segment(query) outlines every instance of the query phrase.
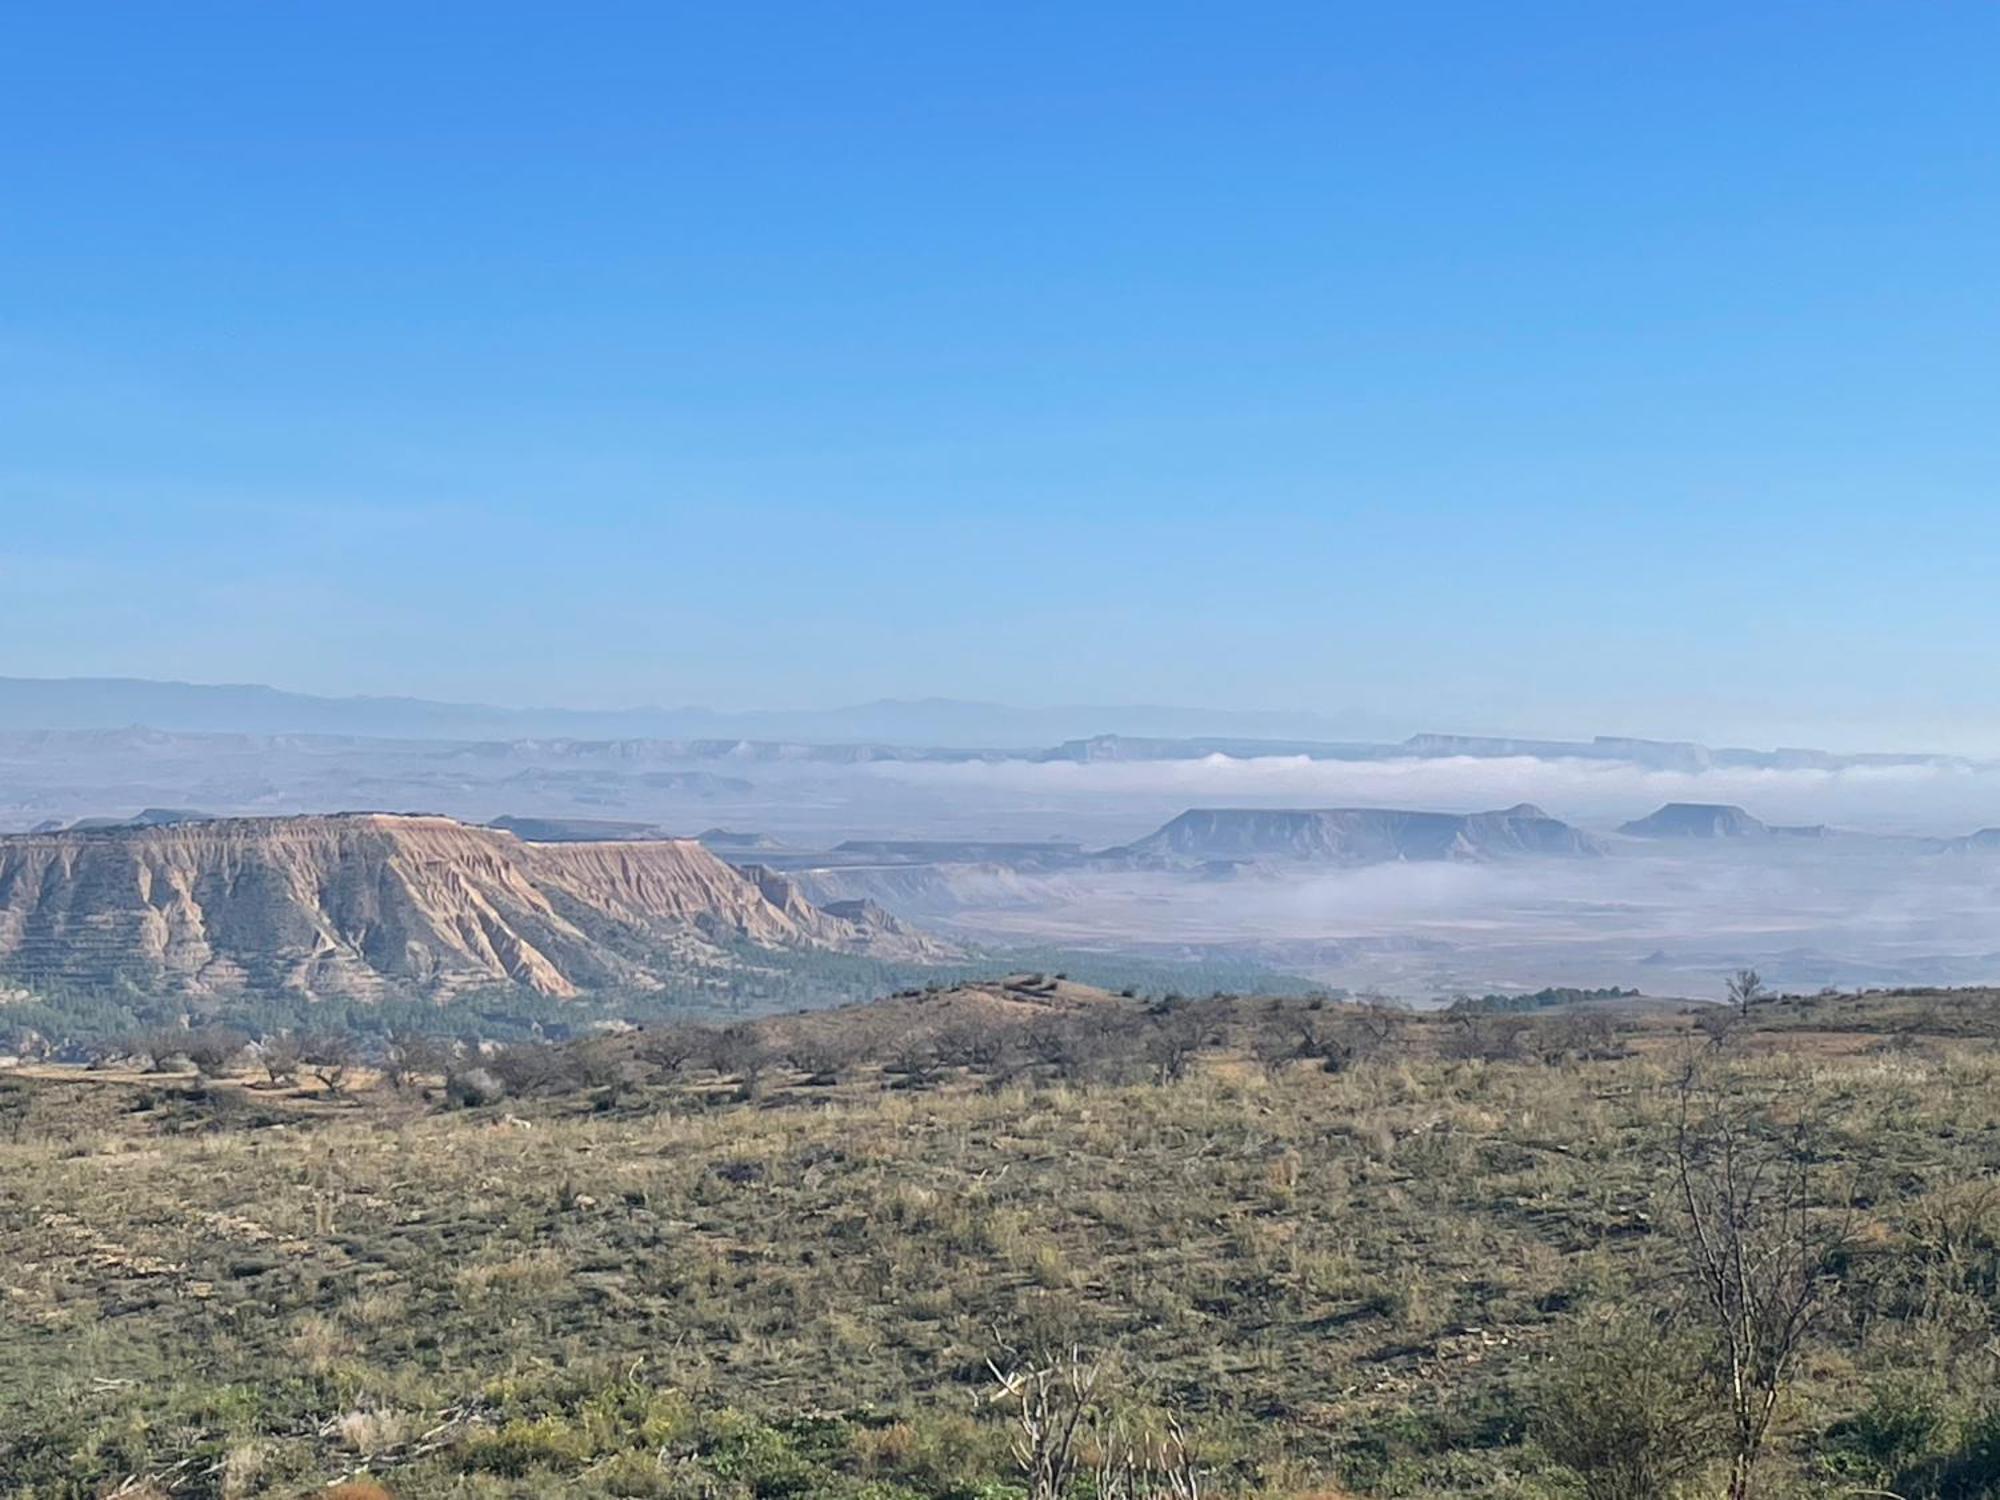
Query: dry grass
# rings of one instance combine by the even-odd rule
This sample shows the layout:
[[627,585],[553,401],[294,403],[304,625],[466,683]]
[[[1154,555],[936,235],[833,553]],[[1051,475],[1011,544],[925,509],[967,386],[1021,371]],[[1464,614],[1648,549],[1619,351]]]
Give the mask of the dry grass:
[[[611,1110],[586,1093],[461,1113],[368,1094],[356,1105],[240,1103],[130,1079],[41,1079],[31,1121],[0,1154],[0,1286],[13,1331],[0,1345],[0,1400],[22,1437],[0,1440],[20,1495],[83,1497],[152,1474],[174,1495],[294,1496],[367,1463],[403,1496],[773,1494],[968,1495],[1008,1472],[1003,1432],[980,1408],[990,1356],[1073,1343],[1112,1356],[1135,1407],[1182,1412],[1213,1455],[1216,1488],[1269,1493],[1516,1493],[1540,1461],[1522,1439],[1521,1402],[1585,1308],[1670,1296],[1674,1253],[1665,1173],[1675,1071],[1694,1040],[1662,1021],[1606,1060],[1451,1061],[1429,1035],[1340,1073],[1305,1063],[1266,1069],[1224,1045],[1175,1083],[987,1082],[960,1069],[927,1091],[890,1089],[873,1073],[828,1089],[781,1075],[758,1104],[731,1104],[711,1081],[640,1091]],[[1840,1164],[1886,1258],[1928,1236],[1976,1247],[1991,1206],[1970,1185],[2000,1165],[2000,1060],[1987,1040],[1952,1032],[1901,1044],[1786,1017],[1730,1044],[1722,1065],[1746,1092],[1810,1088],[1838,1119]],[[1942,1312],[1831,1336],[1786,1427],[1783,1463],[1808,1476],[1819,1448],[1889,1369],[1924,1372],[1945,1357]]]

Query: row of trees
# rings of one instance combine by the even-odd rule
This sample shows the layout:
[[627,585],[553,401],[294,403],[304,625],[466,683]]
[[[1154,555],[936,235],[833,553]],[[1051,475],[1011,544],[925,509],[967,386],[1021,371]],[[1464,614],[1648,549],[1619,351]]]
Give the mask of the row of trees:
[[744,1097],[756,1096],[776,1073],[814,1087],[841,1083],[863,1070],[878,1070],[892,1088],[923,1088],[968,1071],[996,1083],[1026,1077],[1085,1083],[1175,1082],[1202,1053],[1223,1047],[1247,1054],[1273,1074],[1305,1062],[1332,1073],[1418,1045],[1446,1058],[1500,1061],[1616,1056],[1621,1048],[1619,1028],[1607,1011],[1531,1015],[1461,1011],[1428,1020],[1387,1005],[1356,1006],[1216,995],[1207,999],[1054,1006],[1030,1016],[961,1005],[937,1021],[914,1020],[906,1009],[852,1010],[773,1023],[676,1024],[567,1042],[524,1041],[501,1045],[401,1031],[373,1040],[338,1031],[276,1031],[255,1039],[227,1027],[162,1028],[100,1050],[98,1060],[132,1060],[162,1073],[184,1063],[210,1078],[255,1067],[274,1088],[310,1077],[331,1095],[343,1095],[364,1064],[392,1088],[440,1078],[460,1102],[586,1089],[619,1093],[643,1083],[681,1083],[705,1073],[732,1079]]

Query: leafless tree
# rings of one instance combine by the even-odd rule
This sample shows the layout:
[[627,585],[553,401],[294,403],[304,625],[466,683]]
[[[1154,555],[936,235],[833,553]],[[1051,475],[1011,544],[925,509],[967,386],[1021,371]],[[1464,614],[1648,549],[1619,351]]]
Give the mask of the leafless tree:
[[1451,1027],[1441,1045],[1441,1052],[1447,1058],[1466,1061],[1503,1062],[1521,1058],[1533,1023],[1528,1017],[1514,1014],[1483,1015],[1476,1012],[1460,1012],[1450,1015]]
[[1002,1028],[985,1017],[967,1016],[942,1026],[933,1034],[932,1045],[938,1060],[945,1066],[974,1068],[988,1070],[998,1067],[1004,1060],[1008,1049],[1008,1039]]
[[153,1073],[166,1072],[174,1059],[185,1055],[189,1034],[186,1030],[170,1027],[165,1027],[131,1039],[129,1049],[134,1056],[145,1059],[146,1071]]
[[1184,1006],[1171,1009],[1156,1017],[1144,1036],[1142,1044],[1143,1055],[1156,1083],[1163,1085],[1177,1082],[1186,1076],[1195,1058],[1208,1041],[1208,1030],[1201,1017],[1193,1008]]
[[1601,1010],[1576,1010],[1541,1017],[1532,1024],[1527,1039],[1529,1047],[1546,1065],[1555,1066],[1573,1058],[1600,1058],[1616,1056],[1616,1026],[1610,1015]]
[[355,1051],[351,1039],[337,1033],[322,1033],[305,1039],[300,1046],[301,1061],[305,1067],[322,1085],[332,1098],[343,1097],[348,1077],[355,1061]]
[[686,1024],[646,1029],[636,1043],[636,1057],[665,1081],[679,1081],[708,1045],[709,1038],[704,1030]]
[[435,1038],[412,1032],[393,1033],[382,1053],[382,1074],[385,1082],[395,1089],[404,1089],[421,1077],[447,1072],[451,1059],[450,1049]]
[[544,1042],[531,1040],[513,1043],[493,1051],[486,1059],[487,1068],[499,1078],[509,1092],[518,1095],[559,1091],[573,1083],[573,1076],[558,1049]]
[[1827,1307],[1838,1282],[1838,1267],[1851,1233],[1846,1219],[1817,1201],[1820,1125],[1808,1099],[1793,1101],[1790,1121],[1709,1085],[1697,1064],[1689,1064],[1680,1081],[1674,1151],[1676,1184],[1693,1281],[1719,1348],[1724,1399],[1731,1428],[1729,1500],[1746,1500],[1753,1487],[1756,1467],[1805,1342]]
[[898,1077],[904,1088],[928,1088],[937,1081],[941,1066],[933,1033],[910,1031],[896,1038],[889,1046],[886,1070]]
[[1767,991],[1755,968],[1745,968],[1731,975],[1727,983],[1728,1000],[1740,1015],[1746,1015],[1753,1004],[1766,996]]
[[258,1060],[266,1074],[269,1085],[273,1087],[289,1087],[295,1083],[301,1064],[301,1048],[298,1039],[290,1032],[279,1032],[263,1038],[257,1046]]
[[606,1036],[591,1036],[566,1048],[560,1065],[566,1081],[577,1087],[600,1091],[613,1103],[618,1099],[630,1081],[625,1054],[619,1045]]
[[769,1046],[754,1027],[740,1023],[712,1033],[709,1038],[709,1061],[719,1074],[738,1078],[740,1095],[746,1100],[755,1098],[761,1090],[763,1075],[771,1060]]
[[206,1027],[185,1035],[180,1050],[204,1078],[218,1077],[228,1072],[231,1064],[249,1043],[241,1033],[218,1027]]

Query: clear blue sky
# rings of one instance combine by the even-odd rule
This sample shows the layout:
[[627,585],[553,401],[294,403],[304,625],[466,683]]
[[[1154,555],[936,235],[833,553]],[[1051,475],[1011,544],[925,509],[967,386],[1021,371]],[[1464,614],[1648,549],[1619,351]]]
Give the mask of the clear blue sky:
[[2000,8],[1989,4],[820,4],[202,3],[12,5],[0,20],[0,673],[111,673],[524,702],[821,705],[882,695],[1318,708],[1384,724],[2000,748],[2000,116]]

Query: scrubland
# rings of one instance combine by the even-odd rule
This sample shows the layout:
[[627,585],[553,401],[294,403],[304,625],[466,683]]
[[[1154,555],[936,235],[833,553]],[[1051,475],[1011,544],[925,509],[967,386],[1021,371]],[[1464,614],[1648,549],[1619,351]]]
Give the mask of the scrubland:
[[[235,1071],[34,1070],[0,1078],[0,1478],[14,1496],[297,1496],[362,1478],[398,1496],[871,1497],[1254,1495],[1824,1495],[1972,1496],[2000,1492],[2000,1050],[2000,997],[1980,992],[1756,1002],[1740,1019],[1624,1007],[1530,1016],[1401,1017],[1329,1004],[1234,998],[1147,1005],[1048,984],[950,992],[723,1033],[642,1033],[548,1054],[435,1059],[436,1073],[345,1079],[341,1092]],[[1753,1463],[1735,1465],[1729,1315],[1701,1276],[1702,1230],[1736,1232],[1744,1277],[1810,1303],[1776,1376]],[[1081,1404],[1062,1472],[1032,1428]]]

